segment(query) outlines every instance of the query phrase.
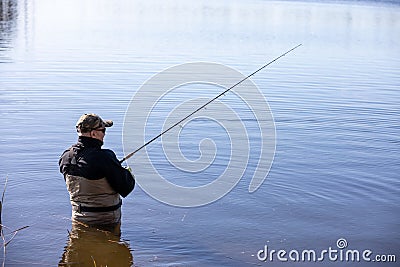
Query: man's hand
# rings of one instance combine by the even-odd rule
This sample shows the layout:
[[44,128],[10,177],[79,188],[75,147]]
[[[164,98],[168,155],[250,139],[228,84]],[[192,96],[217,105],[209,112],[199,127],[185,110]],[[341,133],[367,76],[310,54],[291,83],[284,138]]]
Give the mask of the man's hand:
[[130,166],[125,166],[124,168],[130,172],[131,174],[132,172],[132,170]]

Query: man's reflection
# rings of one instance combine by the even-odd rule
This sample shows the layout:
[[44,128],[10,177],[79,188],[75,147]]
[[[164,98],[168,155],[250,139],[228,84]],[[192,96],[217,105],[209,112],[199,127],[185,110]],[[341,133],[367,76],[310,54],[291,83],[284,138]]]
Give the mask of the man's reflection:
[[81,223],[73,222],[71,231],[69,234],[68,242],[61,259],[59,266],[106,266],[110,267],[115,266],[122,267],[129,266],[133,266],[133,258],[128,244],[120,239],[120,224],[117,225],[97,227],[89,226]]

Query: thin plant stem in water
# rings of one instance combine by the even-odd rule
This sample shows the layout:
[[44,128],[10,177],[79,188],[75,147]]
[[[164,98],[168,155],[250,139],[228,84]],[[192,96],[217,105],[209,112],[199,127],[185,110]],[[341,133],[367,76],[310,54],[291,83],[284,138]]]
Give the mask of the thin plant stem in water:
[[[6,256],[6,248],[8,244],[12,241],[19,231],[25,229],[29,227],[30,226],[26,226],[16,229],[17,230],[12,230],[4,225],[2,223],[2,215],[4,200],[5,193],[7,185],[8,180],[8,176],[6,176],[5,184],[4,187],[0,203],[0,234],[1,238],[3,241],[3,260],[2,265],[3,267],[5,266]],[[10,239],[8,240],[6,240],[6,236],[4,233],[4,229],[10,230],[9,236],[10,235],[12,235]]]

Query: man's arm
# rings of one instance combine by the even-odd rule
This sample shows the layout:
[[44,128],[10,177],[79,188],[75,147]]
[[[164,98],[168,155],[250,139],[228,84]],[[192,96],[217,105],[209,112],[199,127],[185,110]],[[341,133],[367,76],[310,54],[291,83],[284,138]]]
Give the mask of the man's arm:
[[135,180],[133,176],[130,171],[121,166],[121,164],[113,151],[107,149],[103,149],[101,153],[104,153],[104,159],[105,161],[103,165],[105,176],[107,180],[113,189],[123,197],[126,197],[134,188],[135,184]]

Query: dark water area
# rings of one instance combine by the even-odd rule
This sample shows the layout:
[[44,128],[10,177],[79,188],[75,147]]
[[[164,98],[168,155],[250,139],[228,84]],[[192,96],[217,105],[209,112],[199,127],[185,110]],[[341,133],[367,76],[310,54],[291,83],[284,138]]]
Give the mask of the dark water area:
[[[10,241],[0,259],[7,266],[56,266],[61,262],[77,262],[77,253],[90,259],[79,266],[98,266],[110,259],[120,259],[109,266],[398,266],[400,242],[400,146],[400,6],[398,1],[161,1],[0,1],[0,192],[8,177],[2,212],[4,239]],[[219,103],[231,106],[241,119],[231,119],[228,112],[217,120],[194,119],[180,130],[180,150],[187,160],[184,164],[189,165],[203,154],[215,155],[214,161],[202,171],[192,172],[178,168],[179,162],[171,163],[163,150],[167,141],[158,141],[148,146],[151,162],[166,179],[182,186],[201,186],[210,183],[223,173],[227,165],[240,166],[242,158],[232,160],[230,138],[240,138],[237,120],[243,122],[250,145],[239,147],[239,151],[250,151],[249,159],[240,180],[232,190],[217,201],[199,207],[185,208],[167,205],[155,199],[139,186],[124,200],[120,238],[105,232],[73,227],[70,219],[71,209],[64,181],[58,170],[58,158],[63,151],[77,140],[74,124],[82,113],[93,112],[114,121],[114,126],[107,131],[104,147],[113,149],[120,159],[135,148],[123,147],[124,122],[131,99],[146,81],[166,68],[189,62],[212,62],[225,65],[247,75],[299,43],[300,47],[251,78],[268,102],[275,124],[276,147],[272,166],[266,179],[255,192],[249,194],[249,185],[258,163],[260,140],[268,137],[260,134],[257,120],[241,95],[227,94]],[[149,118],[151,123],[145,135],[147,139],[160,131],[165,119],[176,106],[196,98],[213,98],[221,88],[188,85],[165,95]],[[345,252],[349,250],[372,251],[369,263],[361,257],[360,262],[329,259],[328,255],[316,262],[289,259],[289,251],[315,250],[318,256],[330,248]],[[143,154],[131,162],[135,174],[141,182],[151,175],[150,164],[143,164]],[[285,250],[287,261],[279,260],[277,254],[262,261],[265,245],[271,251]],[[253,110],[265,110],[265,102],[254,102]],[[378,262],[377,256],[386,256],[386,263]],[[397,262],[387,260],[395,254]],[[133,136],[143,134],[132,129]],[[343,248],[338,240],[348,242]],[[27,226],[15,235],[13,231]],[[185,107],[183,115],[193,107]]]

